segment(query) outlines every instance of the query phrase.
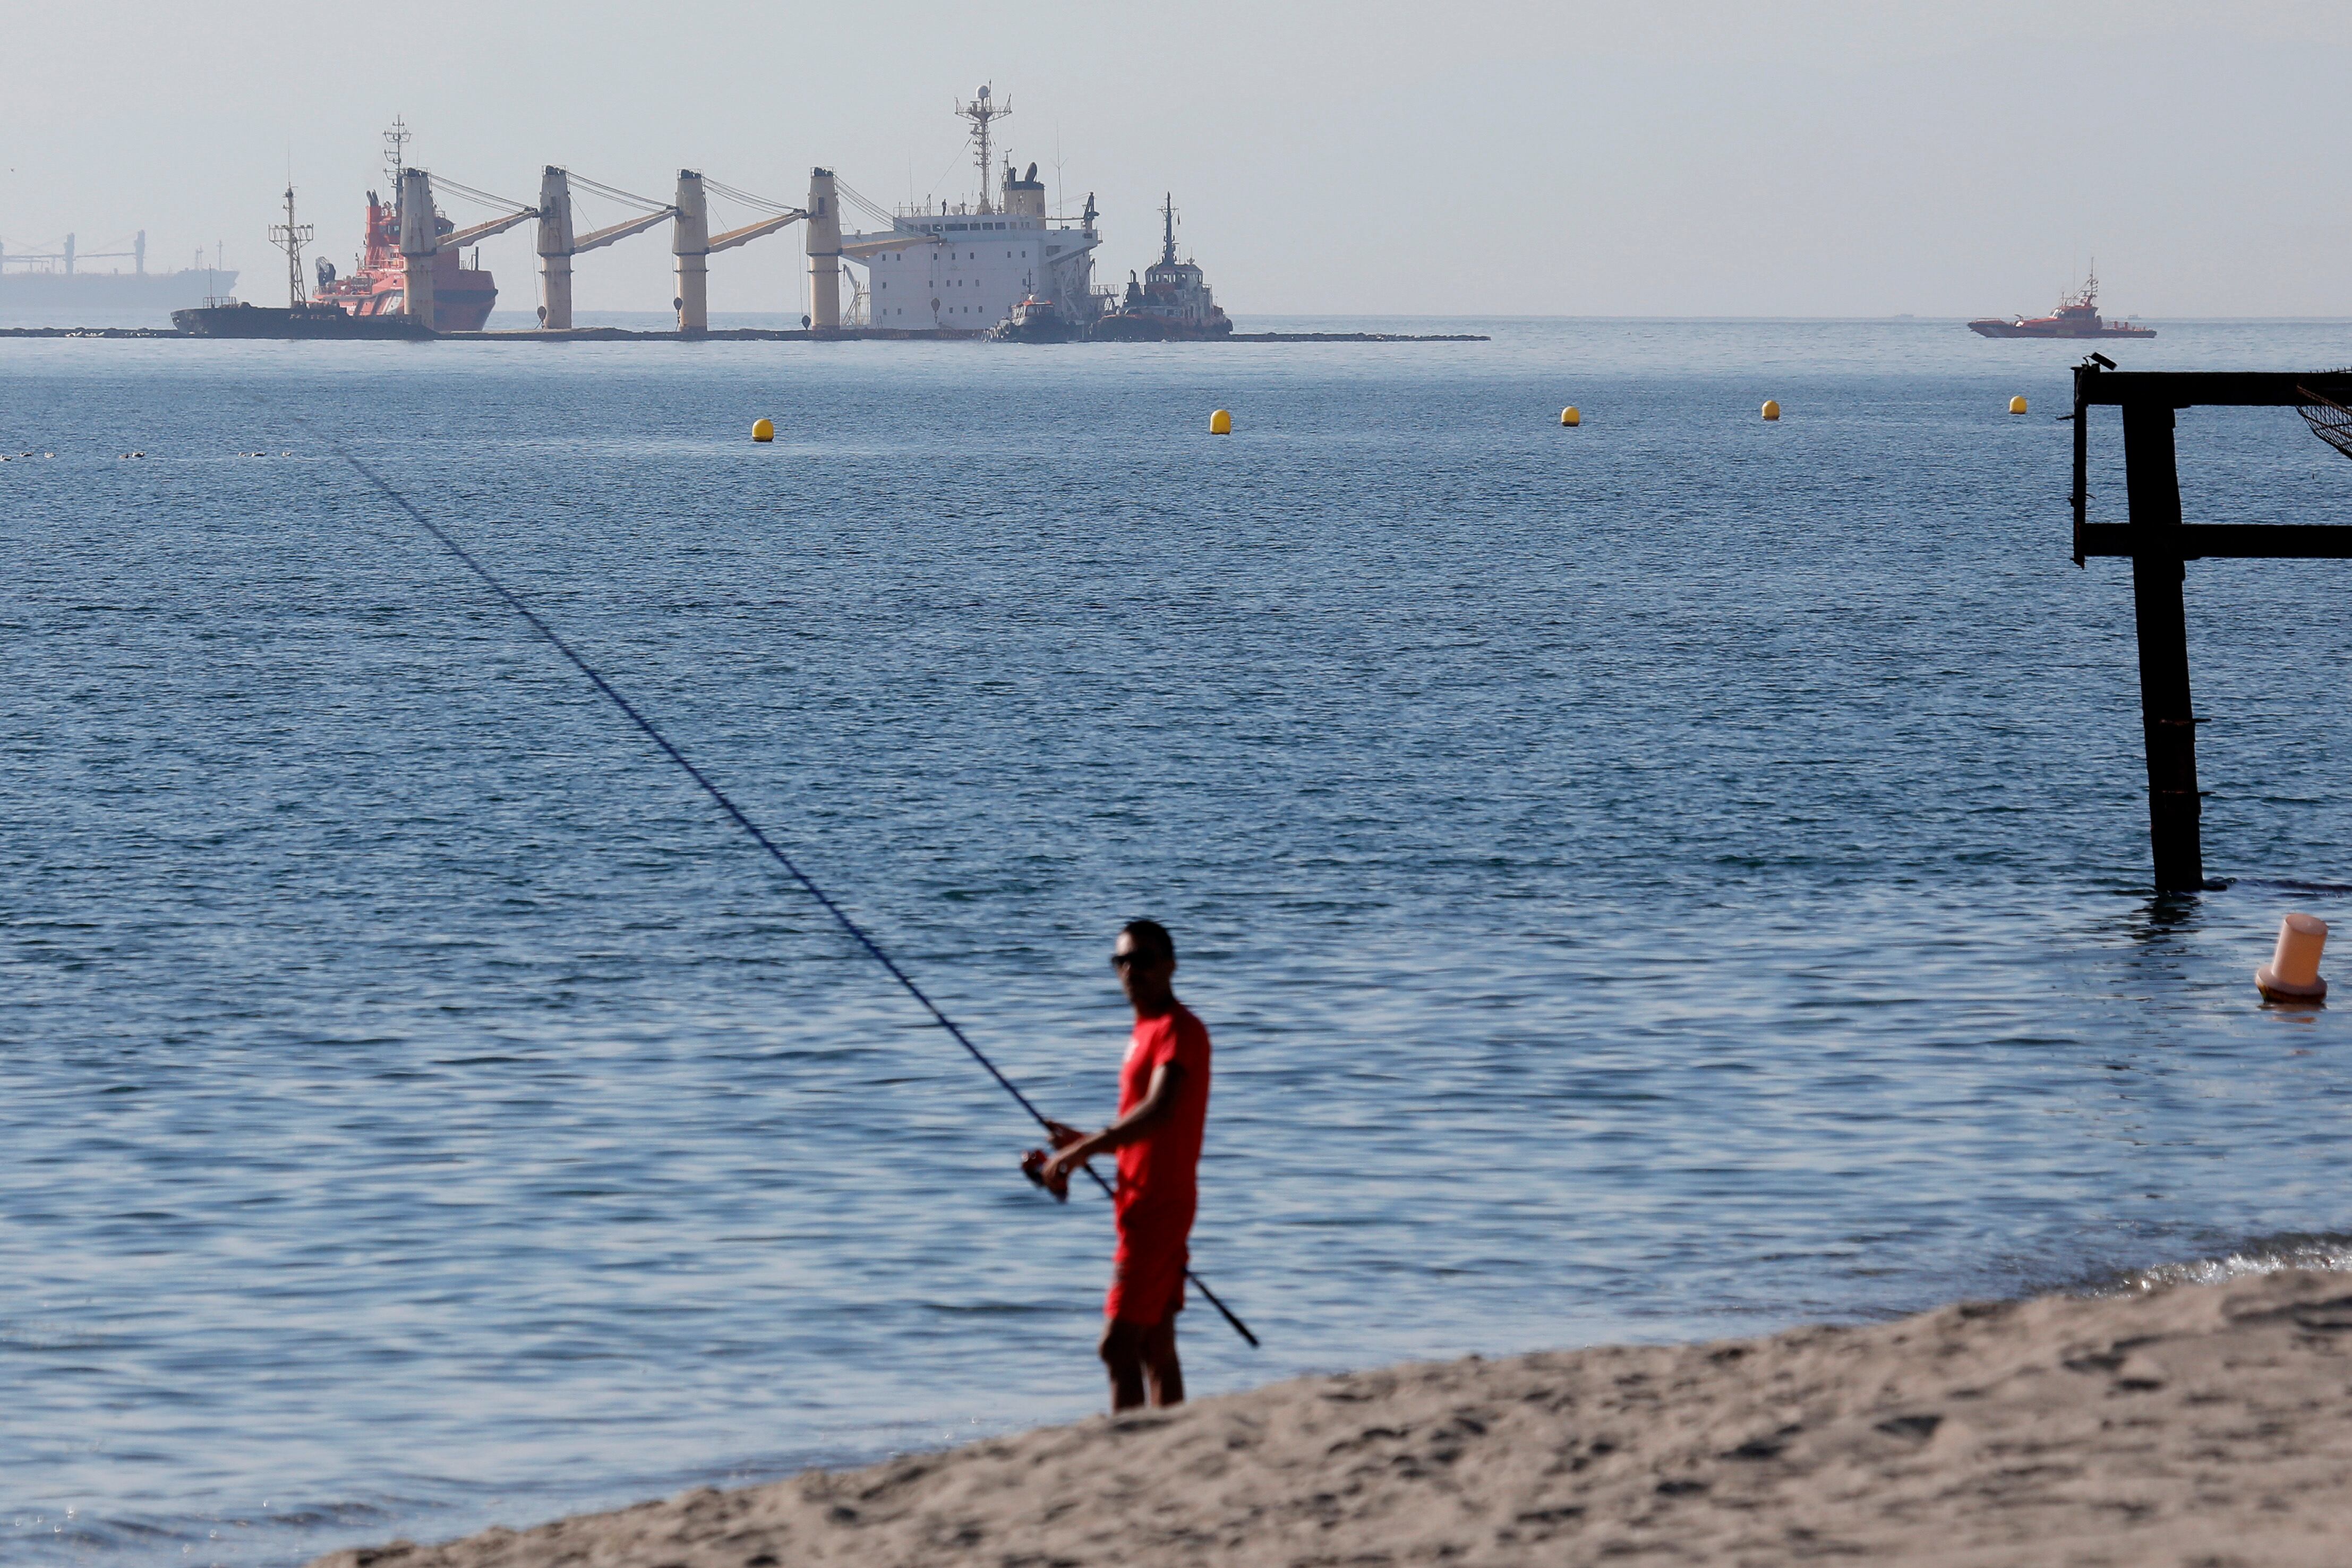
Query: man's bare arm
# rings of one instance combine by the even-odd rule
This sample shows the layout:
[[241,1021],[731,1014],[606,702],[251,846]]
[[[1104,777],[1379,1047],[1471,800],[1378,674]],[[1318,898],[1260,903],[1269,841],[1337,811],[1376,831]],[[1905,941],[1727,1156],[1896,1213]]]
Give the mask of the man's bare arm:
[[1131,1112],[1095,1134],[1077,1136],[1072,1141],[1061,1143],[1059,1134],[1073,1130],[1057,1126],[1055,1130],[1060,1147],[1043,1171],[1047,1181],[1063,1180],[1096,1155],[1114,1151],[1143,1137],[1171,1112],[1183,1078],[1183,1069],[1178,1063],[1167,1062],[1156,1068],[1143,1099]]

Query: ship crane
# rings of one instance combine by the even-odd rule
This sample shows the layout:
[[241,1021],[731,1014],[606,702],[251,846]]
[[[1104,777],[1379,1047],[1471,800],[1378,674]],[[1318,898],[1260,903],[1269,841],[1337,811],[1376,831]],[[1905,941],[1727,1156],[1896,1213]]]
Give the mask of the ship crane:
[[[676,218],[673,238],[677,287],[673,302],[680,332],[698,333],[708,330],[708,256],[713,253],[737,247],[809,217],[807,210],[788,207],[709,179],[695,170],[679,170],[672,212]],[[771,215],[714,235],[709,230],[708,193],[712,191],[740,204],[771,209]]]
[[[559,166],[548,165],[543,169],[536,250],[540,258],[541,302],[538,310],[542,329],[567,330],[573,325],[572,264],[574,256],[611,245],[677,217],[678,209],[573,174]],[[618,223],[583,234],[574,232],[570,188],[574,182],[593,194],[640,209],[635,214]]]
[[425,169],[401,168],[398,182],[399,242],[404,268],[403,308],[407,315],[430,326],[434,319],[434,259],[444,246],[455,249],[512,228],[540,214],[538,210],[443,177],[440,185],[471,200],[508,210],[490,220],[441,235],[434,193],[434,176]]

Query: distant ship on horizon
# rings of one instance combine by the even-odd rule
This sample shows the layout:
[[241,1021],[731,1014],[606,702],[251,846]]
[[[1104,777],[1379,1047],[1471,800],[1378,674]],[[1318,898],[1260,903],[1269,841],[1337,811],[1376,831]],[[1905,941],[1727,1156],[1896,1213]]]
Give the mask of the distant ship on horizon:
[[2053,315],[2042,318],[1979,319],[1967,323],[1970,330],[1987,338],[2121,339],[2149,339],[2157,335],[2154,329],[2136,326],[2128,321],[2104,321],[2096,309],[2097,281],[2095,265],[2081,291],[2063,298]]
[[[0,243],[0,311],[74,307],[100,309],[168,309],[194,305],[232,293],[239,275],[236,270],[204,266],[199,253],[196,266],[171,272],[149,272],[146,267],[146,234],[140,230],[127,251],[88,253],[77,251],[77,235],[69,234],[54,248],[17,250]],[[82,263],[100,259],[131,259],[134,265],[130,272],[85,270]]]

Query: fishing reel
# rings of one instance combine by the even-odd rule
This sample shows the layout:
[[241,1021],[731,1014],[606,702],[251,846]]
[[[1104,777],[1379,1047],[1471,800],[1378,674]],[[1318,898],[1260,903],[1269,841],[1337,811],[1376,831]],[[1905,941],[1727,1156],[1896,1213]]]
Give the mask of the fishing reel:
[[1068,1196],[1068,1176],[1066,1171],[1055,1179],[1049,1181],[1045,1173],[1045,1167],[1052,1156],[1048,1151],[1039,1148],[1031,1148],[1022,1157],[1022,1171],[1032,1184],[1051,1193],[1057,1202],[1066,1203]]

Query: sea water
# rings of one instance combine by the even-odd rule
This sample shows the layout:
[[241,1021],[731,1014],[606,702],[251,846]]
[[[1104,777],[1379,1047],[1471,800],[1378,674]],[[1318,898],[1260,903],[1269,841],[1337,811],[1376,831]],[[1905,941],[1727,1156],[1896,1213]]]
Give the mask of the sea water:
[[[28,1563],[289,1563],[347,1542],[445,1535],[1084,1415],[1103,1400],[1092,1350],[1111,1236],[1097,1197],[1057,1207],[1020,1179],[1018,1108],[580,675],[337,453],[363,460],[510,584],[782,843],[1054,1114],[1105,1120],[1127,1028],[1107,952],[1127,917],[1166,921],[1217,1058],[1194,1264],[1263,1337],[1251,1352],[1196,1299],[1182,1340],[1195,1393],[1406,1358],[1702,1335],[2352,1252],[2352,1051],[2341,1013],[2263,1009],[2250,982],[2285,910],[2352,911],[2345,568],[2334,563],[2195,562],[2187,587],[2209,872],[2231,886],[2179,904],[2151,899],[2128,563],[2068,561],[2068,344],[1979,341],[1953,322],[1244,322],[1490,332],[1480,343],[1131,346],[1,342],[0,585],[0,1556]],[[2184,501],[2192,521],[2352,521],[2352,469],[2285,411],[2189,411],[2179,423]],[[2318,368],[2352,361],[2352,325],[2164,323],[2126,368]],[[2094,517],[2124,515],[2113,412],[2095,426]]]

